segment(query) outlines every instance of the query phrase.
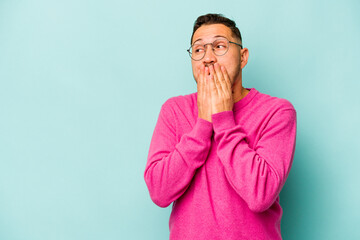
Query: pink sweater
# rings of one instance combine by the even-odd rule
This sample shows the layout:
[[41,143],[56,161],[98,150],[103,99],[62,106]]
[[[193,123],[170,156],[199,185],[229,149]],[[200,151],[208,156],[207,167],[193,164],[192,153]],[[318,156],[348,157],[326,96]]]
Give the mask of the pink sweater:
[[296,112],[289,101],[263,94],[251,88],[247,96],[234,104],[233,111],[226,111],[212,115],[212,123],[202,119],[198,118],[197,99],[197,93],[171,98],[164,103],[161,109],[151,142],[144,177],[152,199],[159,207],[166,207],[173,203],[169,224],[170,232],[170,239],[195,240],[210,240],[215,239],[234,240],[245,239],[274,240],[281,239],[280,224],[282,209],[279,203],[279,194],[285,182],[291,167],[294,153],[296,132]]

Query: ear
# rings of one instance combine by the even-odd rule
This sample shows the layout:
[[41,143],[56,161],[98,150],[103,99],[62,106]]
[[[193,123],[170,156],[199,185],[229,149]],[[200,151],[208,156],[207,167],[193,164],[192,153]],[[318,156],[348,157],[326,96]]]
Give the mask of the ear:
[[242,50],[241,48],[241,69],[243,69],[246,65],[248,61],[249,56],[249,52],[247,48],[243,48]]

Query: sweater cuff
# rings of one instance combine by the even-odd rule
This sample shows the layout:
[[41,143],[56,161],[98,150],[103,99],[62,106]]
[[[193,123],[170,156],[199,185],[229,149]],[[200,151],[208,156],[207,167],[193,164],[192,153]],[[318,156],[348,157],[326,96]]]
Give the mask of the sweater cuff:
[[235,122],[234,117],[233,111],[225,111],[214,114],[212,114],[212,118],[213,126],[215,132],[219,132],[228,129],[230,129],[236,126]]
[[211,138],[213,131],[213,125],[212,123],[201,118],[197,118],[197,121],[193,129],[193,133],[200,139],[204,140],[208,140]]

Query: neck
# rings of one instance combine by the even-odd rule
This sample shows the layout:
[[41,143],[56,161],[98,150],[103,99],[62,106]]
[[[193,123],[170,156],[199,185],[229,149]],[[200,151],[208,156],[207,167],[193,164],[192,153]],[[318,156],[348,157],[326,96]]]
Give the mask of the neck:
[[233,98],[234,103],[238,102],[239,101],[245,97],[249,92],[249,90],[248,90],[242,86],[242,80],[238,81],[232,86]]

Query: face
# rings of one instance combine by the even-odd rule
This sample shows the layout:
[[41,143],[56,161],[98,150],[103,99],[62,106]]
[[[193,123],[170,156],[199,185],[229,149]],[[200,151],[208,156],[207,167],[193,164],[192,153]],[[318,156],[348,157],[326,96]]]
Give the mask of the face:
[[[241,81],[241,69],[246,66],[247,60],[248,50],[245,48],[241,50],[241,47],[234,44],[230,43],[228,52],[224,55],[220,56],[215,55],[211,48],[211,44],[206,45],[206,52],[204,58],[198,61],[192,60],[192,69],[194,77],[197,83],[198,76],[197,75],[197,71],[200,67],[207,66],[212,64],[217,63],[225,67],[229,75],[232,84]],[[209,25],[204,25],[196,30],[193,36],[192,44],[203,44],[212,43],[216,39],[220,37],[224,37],[230,41],[240,43],[238,39],[234,38],[232,35],[231,29],[226,26],[222,24],[213,24]]]

